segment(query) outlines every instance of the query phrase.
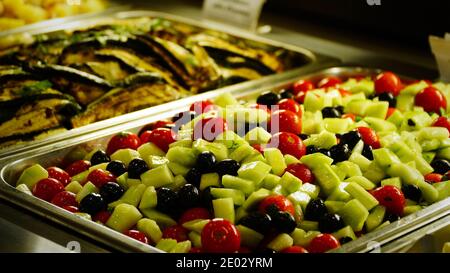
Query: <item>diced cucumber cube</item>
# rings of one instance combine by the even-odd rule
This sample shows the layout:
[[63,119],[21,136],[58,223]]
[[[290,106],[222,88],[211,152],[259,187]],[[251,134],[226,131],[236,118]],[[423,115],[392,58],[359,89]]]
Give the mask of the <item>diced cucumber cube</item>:
[[343,182],[328,196],[327,200],[334,201],[348,201],[352,198],[350,195],[345,189],[349,183],[345,182]]
[[82,199],[86,196],[91,193],[98,193],[99,190],[98,189],[93,183],[89,182],[85,183],[83,187],[77,194],[76,196],[76,200],[79,204],[80,203]]
[[287,154],[285,155],[284,156],[284,160],[286,165],[289,166],[291,164],[295,164],[301,162],[298,159],[291,155]]
[[275,187],[280,184],[281,177],[280,179],[280,177],[273,174],[268,174],[264,179],[261,184],[261,187],[271,190]]
[[21,192],[22,192],[31,196],[33,195],[30,189],[24,184],[20,184],[16,186],[16,189],[20,191]]
[[238,147],[232,152],[230,153],[229,157],[234,160],[238,162],[242,162],[245,158],[254,153],[255,149],[249,145],[247,144],[245,144]]
[[384,170],[374,161],[372,161],[367,169],[363,172],[363,176],[369,180],[375,183],[379,183],[381,180],[385,178],[386,174]]
[[346,203],[343,208],[339,210],[339,214],[343,219],[346,224],[351,226],[354,231],[361,231],[367,218],[369,214],[368,210],[366,208],[361,202],[356,199],[352,199],[352,200]]
[[142,232],[149,238],[150,238],[152,242],[158,243],[162,238],[162,232],[158,225],[155,221],[150,219],[144,218],[145,219],[140,219],[137,223],[137,229]]
[[214,212],[215,219],[216,218],[222,218],[227,220],[234,224],[235,220],[235,216],[234,203],[232,198],[219,198],[221,199],[216,199],[212,201]]
[[414,168],[407,165],[408,164],[400,163],[395,163],[390,166],[386,171],[389,176],[394,177],[399,177],[402,181],[402,183],[409,185],[417,185],[419,181],[424,181],[424,178],[420,172]]
[[249,196],[255,190],[255,186],[253,181],[229,175],[224,175],[222,178],[222,185],[227,188],[230,188],[240,190],[247,196]]
[[191,241],[187,240],[185,240],[185,241],[177,243],[170,251],[170,253],[188,253],[190,251],[191,247]]
[[241,178],[246,179],[251,181],[255,181],[253,182],[258,185],[267,175],[272,170],[271,166],[259,161],[248,163],[241,165],[241,166],[238,171],[238,176]]
[[205,225],[209,223],[211,221],[208,219],[196,219],[183,223],[182,225],[183,227],[191,231],[194,231],[198,233],[200,235]]
[[[140,146],[138,150],[138,151],[131,149],[120,149],[115,152],[110,156],[111,160],[116,160],[121,161],[127,166],[134,158],[138,158],[140,157],[145,160],[147,161],[150,154],[144,154],[146,153],[141,154],[139,151],[140,148],[145,145]],[[144,147],[143,150],[147,150]],[[160,155],[164,157],[164,154]]]
[[169,160],[165,157],[158,156],[152,155],[150,155],[148,159],[147,163],[150,169],[151,168],[155,168],[162,165],[169,163]]
[[124,193],[122,197],[118,200],[109,204],[108,207],[113,208],[120,204],[126,203],[131,205],[135,207],[139,207],[138,206],[147,187],[145,185],[141,184],[137,184],[137,185],[130,186],[128,190]]
[[379,204],[379,203],[375,197],[374,197],[362,187],[359,184],[355,183],[349,183],[345,188],[346,191],[352,196],[357,199],[364,205],[367,210],[370,210]]
[[172,173],[167,165],[163,165],[156,168],[147,171],[142,174],[141,175],[141,179],[143,184],[147,186],[153,186],[156,188],[164,186],[170,184],[174,182],[174,178],[172,174]]
[[267,245],[267,247],[278,252],[293,245],[293,239],[289,235],[285,233],[281,233]]
[[216,98],[214,100],[214,104],[215,104],[221,107],[225,107],[231,105],[239,105],[238,101],[236,99],[232,94],[228,92],[225,92],[221,94]]
[[366,190],[371,190],[375,188],[376,186],[376,185],[366,178],[362,176],[352,176],[354,177],[350,177],[344,181],[346,182],[350,182],[359,184],[360,186]]
[[231,151],[237,148],[242,145],[248,144],[246,141],[234,132],[230,130],[229,130],[222,133],[215,138],[214,142],[223,144]]
[[403,188],[402,187],[401,181],[399,177],[394,177],[390,178],[384,179],[381,181],[381,186],[384,186],[389,185],[397,187],[399,189]]
[[76,194],[84,187],[77,181],[74,181],[70,182],[67,186],[66,184],[65,190],[73,193]]
[[443,181],[445,182],[435,183],[434,182],[433,187],[435,187],[439,194],[438,199],[438,201],[442,200],[450,196],[450,181]]
[[112,214],[106,223],[106,227],[107,226],[117,231],[122,233],[127,230],[128,230],[138,223],[138,222],[142,217],[142,215],[136,207],[129,204],[122,203],[116,206]]
[[291,233],[291,235],[294,241],[294,245],[303,246],[303,247],[307,247],[310,243],[316,236],[320,234],[320,232],[318,231],[307,231],[297,228]]
[[227,158],[228,158],[228,148],[224,144],[216,142],[212,143],[202,139],[197,139],[193,144],[193,148],[199,152],[203,152],[208,151],[214,154],[217,160],[217,161],[221,161]]
[[177,176],[178,175],[186,176],[190,169],[190,168],[185,166],[178,163],[173,162],[169,162],[167,165],[173,174]]
[[219,173],[207,173],[201,175],[200,186],[200,190],[203,190],[207,188],[208,187],[213,186],[220,187],[220,178],[218,174]]
[[284,160],[284,159],[283,155],[279,149],[275,148],[266,148],[264,151],[264,156],[269,164],[272,166],[272,173],[276,175],[280,176],[284,173],[287,166]]
[[305,210],[307,205],[311,199],[311,197],[306,193],[301,191],[297,191],[289,195],[287,198],[293,203],[301,206],[302,210]]
[[261,127],[256,127],[248,132],[244,137],[244,138],[250,145],[259,144],[267,144],[270,140],[272,136],[271,134]]
[[338,186],[341,181],[339,178],[329,165],[323,165],[322,167],[318,168],[313,168],[313,173],[316,179],[317,183],[321,188],[322,189],[324,194],[328,195],[332,193],[334,189]]
[[405,206],[403,213],[406,216],[412,214],[421,210],[422,210],[422,206],[418,205],[413,205],[411,206]]
[[16,184],[17,185],[24,184],[31,190],[34,186],[36,184],[41,180],[47,178],[48,178],[48,174],[47,170],[42,167],[42,166],[38,164],[35,164],[30,167],[29,167],[22,172]]
[[300,162],[308,166],[309,169],[319,168],[324,165],[330,165],[333,163],[333,159],[321,153],[315,153],[311,154],[305,155],[300,159]]
[[356,240],[357,238],[351,226],[347,226],[331,234],[335,237],[335,238],[339,240],[340,239],[346,237],[353,238],[351,239]]
[[379,226],[382,222],[384,218],[386,212],[386,208],[383,206],[376,206],[371,212],[368,217],[365,223],[366,230],[369,232],[373,230]]
[[324,203],[330,213],[337,213],[345,204],[346,203],[342,201],[338,201],[326,200]]
[[241,225],[237,225],[236,227],[240,234],[241,238],[241,244],[248,247],[252,248],[256,248],[265,236],[256,231],[245,226]]
[[245,210],[249,211],[255,208],[257,204],[259,204],[264,198],[268,197],[271,193],[269,190],[265,189],[260,189],[256,191],[250,194],[250,195],[245,201],[242,205],[242,208]]
[[168,252],[169,252],[176,247],[177,243],[178,242],[174,239],[161,239],[156,245],[155,247],[163,251]]
[[305,146],[311,146],[311,145],[322,148],[328,149],[337,144],[337,140],[334,133],[333,133],[326,131],[322,131],[321,133],[312,135],[304,141]]
[[243,192],[239,190],[222,188],[216,188],[212,187],[210,192],[213,197],[216,198],[232,198],[234,203],[234,205],[239,206],[243,205],[245,200],[245,196]]
[[201,240],[201,235],[199,233],[192,231],[188,234],[188,237],[190,241],[191,241],[194,247],[200,248],[202,247]]
[[305,220],[301,222],[300,221],[299,228],[300,228],[306,231],[314,231],[319,230],[318,223],[319,225],[319,223],[315,221],[311,221]]
[[312,199],[316,199],[319,195],[320,189],[319,187],[313,184],[309,183],[305,183],[300,187],[300,191],[307,193]]
[[430,204],[433,203],[437,201],[439,197],[439,193],[435,187],[428,183],[423,180],[419,180],[417,184],[422,193],[424,200]]
[[302,181],[298,178],[289,172],[285,172],[287,173],[284,173],[282,177],[281,176],[280,184],[288,193],[292,193],[299,190],[302,185]]
[[354,163],[360,167],[361,171],[363,171],[363,172],[368,170],[371,163],[371,161],[362,155],[358,153],[352,153],[349,159],[349,161]]
[[150,186],[146,188],[142,195],[139,205],[139,209],[152,208],[156,207],[157,203],[157,194],[155,188],[152,186]]
[[191,148],[181,147],[182,146],[178,146],[169,149],[166,156],[169,161],[175,163],[177,163],[186,167],[192,167],[195,165],[197,158],[197,154],[195,150]]
[[[141,209],[142,214],[146,217],[153,220],[162,228],[168,227],[171,226],[176,225],[176,221],[174,220],[169,216],[154,209],[150,208],[145,208],[147,209]],[[117,209],[120,205],[115,208]]]

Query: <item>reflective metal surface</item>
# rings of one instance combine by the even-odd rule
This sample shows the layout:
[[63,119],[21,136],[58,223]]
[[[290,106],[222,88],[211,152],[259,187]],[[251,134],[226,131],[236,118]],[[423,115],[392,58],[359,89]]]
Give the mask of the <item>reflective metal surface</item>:
[[[74,151],[89,151],[96,148],[105,148],[108,139],[113,135],[122,131],[138,132],[144,125],[154,121],[171,117],[176,113],[187,109],[192,102],[202,99],[212,99],[227,90],[209,92],[172,103],[170,108],[161,109],[159,113],[154,112],[115,126],[80,135],[69,139],[6,157],[0,161],[0,196],[28,210],[45,217],[51,221],[54,221],[113,248],[122,251],[157,252],[155,248],[141,244],[119,233],[95,223],[81,218],[53,205],[26,194],[18,191],[13,187],[22,171],[31,164],[38,163],[44,166],[58,165],[66,159],[71,157]],[[373,250],[377,246],[384,244],[437,219],[450,211],[450,197],[393,223],[382,229],[365,235],[359,239],[344,245],[336,252],[365,252]],[[347,77],[354,75],[375,75],[381,71],[372,69],[349,67],[335,67],[303,76],[297,77],[282,81],[273,81],[265,84],[244,89],[233,89],[229,91],[239,99],[254,98],[263,91],[270,89],[277,89],[282,88],[300,79],[309,79],[314,80],[325,76],[332,75]]]

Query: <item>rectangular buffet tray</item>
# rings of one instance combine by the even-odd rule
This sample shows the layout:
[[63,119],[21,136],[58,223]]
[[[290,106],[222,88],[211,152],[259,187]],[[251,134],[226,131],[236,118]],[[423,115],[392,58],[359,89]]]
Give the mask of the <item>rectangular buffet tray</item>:
[[[143,17],[156,17],[187,24],[197,27],[219,31],[240,38],[261,43],[267,45],[282,48],[294,52],[302,54],[309,58],[310,62],[302,66],[295,68],[276,74],[265,76],[261,78],[227,86],[222,88],[208,91],[201,94],[219,92],[226,90],[233,92],[243,92],[246,90],[251,90],[270,83],[283,81],[335,65],[341,63],[338,59],[314,52],[310,50],[297,46],[282,43],[259,36],[253,33],[238,29],[231,28],[210,22],[204,22],[165,13],[145,10],[123,11],[113,11],[101,13],[96,16],[87,16],[81,20],[76,20],[69,18],[64,18],[58,19],[58,23],[50,22],[43,22],[39,28],[31,27],[25,29],[28,34],[35,35],[48,34],[63,31],[81,29],[103,23],[119,19],[129,19]],[[181,101],[191,98],[192,96],[189,97],[151,107],[93,123],[77,128],[49,135],[44,138],[8,146],[0,149],[0,158],[13,154],[57,142],[73,138],[78,135],[83,134],[138,119],[169,109],[176,109]]]
[[[166,109],[158,113],[153,112],[144,117],[134,119],[116,126],[83,134],[45,146],[39,147],[8,156],[0,160],[0,196],[24,208],[69,228],[120,251],[159,252],[154,247],[143,245],[117,232],[88,220],[84,219],[51,204],[16,190],[14,186],[19,176],[24,169],[32,164],[38,163],[44,166],[58,165],[70,159],[77,151],[84,150],[89,151],[96,148],[105,148],[108,139],[113,135],[122,131],[138,132],[144,125],[157,120],[168,118],[181,111],[187,110],[192,102],[202,99],[213,99],[226,90],[208,92],[172,103],[170,109],[166,104]],[[450,212],[450,197],[401,219],[379,230],[369,233],[358,239],[342,246],[335,252],[369,252],[378,246],[383,245],[431,222]],[[255,99],[257,95],[266,90],[280,90],[300,79],[308,79],[316,81],[325,76],[333,75],[342,77],[361,76],[371,76],[377,74],[381,70],[353,67],[334,67],[310,74],[282,81],[276,81],[244,90],[233,90],[232,94],[239,99]]]

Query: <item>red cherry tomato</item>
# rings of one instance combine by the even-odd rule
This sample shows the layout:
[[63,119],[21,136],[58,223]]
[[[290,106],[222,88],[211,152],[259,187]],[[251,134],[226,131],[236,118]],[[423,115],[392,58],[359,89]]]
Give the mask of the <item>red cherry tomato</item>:
[[436,118],[438,119],[434,122],[433,126],[438,127],[442,127],[446,128],[449,132],[450,134],[450,119],[446,117],[440,116],[442,117]]
[[259,153],[264,154],[265,145],[259,144],[255,144],[251,145],[254,149],[258,151]]
[[150,132],[148,136],[148,142],[151,142],[157,146],[162,150],[167,153],[170,144],[176,141],[177,137],[177,135],[171,129],[165,128],[157,128]]
[[197,122],[194,127],[194,139],[198,139],[202,138],[208,141],[212,141],[219,135],[223,132],[228,130],[228,126],[226,121],[222,118],[216,117],[208,117],[210,118],[205,118]]
[[384,206],[388,212],[397,215],[402,216],[403,212],[406,202],[405,198],[401,190],[394,186],[388,185],[377,188],[371,191],[371,194],[379,201],[380,205]]
[[166,128],[170,126],[174,126],[174,124],[172,121],[168,120],[161,120],[148,124],[141,128],[138,134],[141,140],[141,144],[147,142],[142,142],[142,138],[141,136],[144,132],[153,130],[159,128]]
[[375,93],[378,94],[384,93],[386,92],[391,93],[395,96],[397,96],[400,92],[402,88],[402,83],[399,77],[393,73],[391,72],[383,72],[376,76],[374,84],[375,86]]
[[65,186],[71,182],[71,178],[69,174],[65,171],[58,167],[48,167],[47,170],[49,178],[53,178],[61,182]]
[[233,253],[239,250],[241,241],[240,234],[236,227],[227,220],[217,218],[212,220],[204,226],[201,235],[202,248],[207,252],[218,253]]
[[93,220],[93,221],[97,222],[98,221],[104,224],[107,222],[111,215],[111,213],[110,212],[105,210],[106,211],[101,211],[94,215]]
[[333,235],[324,233],[317,236],[311,241],[307,249],[311,253],[323,253],[336,248],[340,247],[340,243],[339,242]]
[[289,154],[299,159],[306,154],[306,148],[301,139],[297,135],[290,133],[285,132],[281,132],[272,136],[272,137],[267,147],[274,147],[279,149],[284,155]]
[[105,184],[109,182],[116,182],[116,178],[114,175],[107,171],[102,169],[95,169],[89,173],[87,177],[87,181],[89,181],[95,185],[96,187],[100,188]]
[[299,81],[293,84],[292,89],[295,96],[302,92],[306,93],[306,92],[315,88],[315,87],[314,83],[308,80],[299,80]]
[[267,213],[267,208],[272,205],[274,205],[279,209],[277,210],[289,212],[290,214],[294,216],[295,214],[295,209],[291,201],[282,195],[270,195],[262,200],[258,206],[258,210],[263,213]]
[[200,115],[200,114],[208,112],[214,109],[215,107],[214,103],[212,101],[208,100],[204,100],[202,101],[198,101],[193,103],[190,107],[190,111],[194,111],[198,114]]
[[344,89],[340,88],[338,90],[341,96],[343,97],[350,96],[352,93],[349,92]]
[[70,212],[75,213],[79,212],[79,211],[78,207],[72,206],[66,206],[62,207],[62,208]]
[[201,248],[197,247],[191,247],[190,251],[188,252],[191,253],[201,253],[203,252]]
[[395,108],[389,107],[387,112],[385,120],[386,119],[387,119],[396,111],[398,110]]
[[74,176],[89,169],[91,166],[91,165],[90,161],[84,160],[79,160],[74,162],[65,169],[65,170],[70,176]]
[[251,250],[249,248],[242,246],[241,246],[238,251],[238,253],[251,253]]
[[188,240],[188,233],[189,231],[187,229],[180,225],[175,225],[165,228],[163,231],[162,237],[164,238],[168,238],[177,240],[177,242],[180,242]]
[[296,114],[300,117],[302,116],[302,112],[300,104],[298,103],[294,100],[285,98],[286,99],[282,99],[278,102],[278,106],[280,110],[288,110]]
[[353,121],[357,120],[356,119],[356,115],[355,115],[351,113],[348,113],[344,114],[340,117],[344,119],[347,118],[349,118]]
[[142,132],[139,136],[141,144],[141,145],[146,143],[150,142],[150,136],[152,132],[151,130],[147,130],[147,131]]
[[438,183],[442,181],[442,179],[443,175],[436,173],[431,173],[424,176],[426,182],[431,183]]
[[149,241],[147,237],[144,233],[137,230],[128,230],[123,233],[126,235],[145,244],[148,244]]
[[447,105],[446,99],[441,92],[437,89],[431,86],[429,86],[417,94],[415,98],[415,105],[423,107],[423,109],[427,112],[431,112],[440,113],[440,108],[446,109]]
[[196,207],[187,210],[183,213],[178,222],[181,225],[186,222],[187,222],[198,219],[210,219],[211,217],[210,212],[205,208],[200,207]]
[[268,106],[260,104],[254,103],[256,104],[251,104],[247,107],[255,109],[260,109],[264,110],[269,114],[271,113],[271,109]]
[[330,77],[326,77],[319,81],[318,85],[316,85],[320,88],[336,87],[338,84],[342,83],[342,80],[338,77],[332,76],[328,76]]
[[112,154],[116,151],[120,149],[127,149],[127,148],[135,150],[139,147],[141,143],[139,138],[136,134],[128,132],[123,132],[114,136],[109,140],[106,151],[108,155]]
[[360,134],[362,139],[364,143],[370,146],[374,149],[377,149],[381,147],[380,143],[379,138],[375,131],[370,128],[366,127],[358,127],[357,129]]
[[64,186],[62,183],[55,179],[51,178],[47,178],[40,180],[33,188],[33,195],[39,198],[49,202],[56,196],[59,192],[64,191]]
[[306,165],[299,163],[294,163],[287,166],[286,171],[292,174],[298,178],[304,183],[313,183],[315,179],[314,175],[311,171]]
[[298,115],[291,111],[287,110],[278,110],[273,112],[270,118],[269,125],[272,133],[285,132],[289,132],[295,134],[300,134],[302,129],[302,123],[301,119]]
[[66,191],[61,191],[54,196],[51,201],[53,204],[60,207],[71,206],[77,207],[78,206],[78,202],[76,200],[76,196],[74,193]]
[[308,251],[304,248],[300,246],[293,246],[286,248],[281,251],[281,253],[308,253]]

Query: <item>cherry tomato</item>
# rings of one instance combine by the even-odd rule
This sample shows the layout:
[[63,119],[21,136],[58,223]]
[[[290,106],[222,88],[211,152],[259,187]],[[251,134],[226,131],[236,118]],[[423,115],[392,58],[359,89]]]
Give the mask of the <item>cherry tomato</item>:
[[69,165],[65,170],[70,176],[74,176],[89,169],[91,166],[91,162],[86,160],[78,160]]
[[270,195],[262,200],[258,206],[258,210],[263,213],[268,213],[267,208],[272,205],[274,205],[279,209],[277,210],[289,212],[290,214],[294,216],[295,214],[295,209],[291,201],[282,195]]
[[94,215],[93,220],[93,221],[97,222],[98,221],[104,224],[107,222],[111,215],[112,214],[108,211],[104,210],[105,211],[101,211]]
[[424,89],[416,95],[415,100],[415,105],[418,106],[423,107],[423,109],[427,112],[431,112],[440,113],[440,109],[442,108],[445,110],[447,106],[446,98],[443,95],[439,90],[431,86],[429,86]]
[[315,88],[315,87],[314,83],[308,80],[299,80],[299,81],[293,84],[292,89],[295,96],[302,92],[306,93],[306,92]]
[[308,251],[304,248],[300,246],[292,246],[287,248],[286,248],[282,250],[281,249],[281,253],[308,253]]
[[384,206],[388,212],[397,215],[402,216],[403,212],[406,202],[405,198],[401,190],[394,186],[390,185],[386,185],[375,189],[371,191],[371,194],[379,201],[380,205]]
[[426,182],[431,183],[438,183],[442,181],[442,179],[443,175],[436,173],[431,173],[424,176]]
[[387,119],[396,111],[398,110],[395,108],[389,107],[387,112],[385,120],[386,119]]
[[397,96],[400,92],[402,88],[402,83],[399,77],[393,73],[391,72],[383,72],[376,76],[374,84],[375,86],[375,93],[378,94],[384,93],[386,92],[391,93],[395,96]]
[[320,82],[316,85],[320,88],[336,87],[338,84],[342,83],[342,80],[338,77],[332,76],[328,76],[330,77],[326,77],[319,81]]
[[254,149],[258,151],[259,153],[264,154],[265,145],[259,144],[255,144],[251,145]]
[[208,141],[212,141],[219,135],[223,132],[228,130],[228,126],[226,121],[222,118],[216,117],[208,117],[210,118],[205,118],[197,122],[194,127],[194,139],[198,139],[202,138]]
[[324,253],[330,250],[340,247],[340,243],[339,242],[333,235],[324,233],[317,236],[312,240],[307,248],[310,253]]
[[180,242],[188,240],[188,235],[189,231],[187,229],[180,225],[175,225],[165,228],[163,231],[162,237],[164,238],[168,238],[177,240],[177,242]]
[[198,101],[193,103],[190,107],[190,111],[194,111],[199,115],[203,113],[209,112],[215,108],[215,106],[213,102],[209,100],[204,100],[202,101]]
[[314,175],[311,171],[306,165],[299,163],[294,163],[287,166],[286,171],[292,174],[298,178],[304,183],[313,183],[315,179]]
[[123,132],[114,136],[109,140],[106,151],[108,155],[112,154],[116,151],[120,149],[127,149],[127,148],[135,150],[139,147],[141,143],[139,138],[136,134],[128,132]]
[[198,219],[210,219],[211,217],[210,212],[205,208],[200,207],[196,207],[187,210],[183,213],[178,222],[181,225],[186,222],[187,222]]
[[239,250],[241,240],[239,232],[234,225],[227,220],[218,218],[212,220],[204,226],[201,235],[202,248],[207,252],[218,253],[233,253]]
[[[297,135],[301,133],[302,127],[302,123],[301,119],[298,115],[291,111],[287,110],[278,110],[273,112],[270,118],[269,125],[272,133],[285,132],[289,132]],[[278,126],[278,131],[277,129]]]
[[50,167],[46,169],[48,173],[49,178],[53,178],[61,182],[65,186],[71,182],[71,178],[69,174],[65,171],[58,167]]
[[171,130],[172,129],[164,128],[157,128],[150,132],[148,136],[148,142],[151,142],[165,152],[167,152],[170,144],[176,141],[177,137],[176,133]]
[[142,140],[141,136],[144,132],[153,130],[159,128],[166,128],[171,127],[175,125],[174,122],[173,122],[169,120],[161,120],[148,124],[141,128],[138,134],[138,135],[141,139],[141,143],[145,143],[147,142],[142,142]]
[[289,154],[299,159],[306,154],[306,148],[301,139],[297,135],[290,133],[285,132],[281,132],[272,136],[272,137],[267,147],[274,147],[279,149],[284,155]]
[[147,237],[144,233],[137,230],[128,230],[123,233],[126,235],[145,244],[148,244],[149,241]]
[[201,253],[203,252],[201,248],[197,247],[191,247],[190,251],[188,252],[191,253]]
[[360,134],[362,139],[364,143],[370,146],[374,149],[377,149],[381,147],[380,143],[379,138],[375,131],[370,128],[366,127],[358,127],[357,129]]
[[238,251],[238,253],[251,253],[251,250],[249,248],[242,246],[241,246]]
[[62,207],[62,208],[70,212],[75,213],[79,212],[79,211],[78,207],[72,206],[66,206]]
[[64,191],[64,186],[62,183],[55,179],[51,178],[47,178],[40,180],[33,188],[33,195],[39,198],[49,202],[56,196],[59,192]]
[[350,96],[352,93],[349,92],[344,89],[340,88],[338,90],[341,96],[344,97]]
[[100,188],[105,184],[109,182],[116,182],[116,177],[108,171],[101,169],[95,169],[89,173],[87,177],[87,181],[89,181],[95,185],[96,187]]
[[355,115],[351,113],[348,113],[344,114],[340,117],[344,119],[347,118],[349,118],[353,121],[357,120],[356,119],[356,115]]
[[433,126],[438,127],[442,127],[446,128],[449,132],[450,134],[450,119],[446,117],[440,116],[442,117],[436,118],[438,119],[434,122]]
[[278,102],[278,106],[280,110],[288,110],[296,114],[300,117],[302,116],[302,112],[300,104],[298,103],[294,100],[285,98],[286,99],[282,99]]
[[61,191],[54,196],[51,201],[53,204],[60,207],[71,206],[77,207],[78,206],[78,202],[76,200],[76,196],[74,193],[67,191]]
[[143,132],[139,135],[141,144],[144,144],[150,142],[150,140],[149,139],[152,132],[151,130],[148,130]]

